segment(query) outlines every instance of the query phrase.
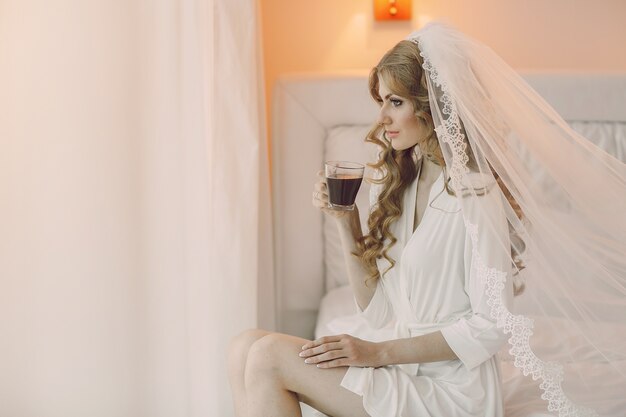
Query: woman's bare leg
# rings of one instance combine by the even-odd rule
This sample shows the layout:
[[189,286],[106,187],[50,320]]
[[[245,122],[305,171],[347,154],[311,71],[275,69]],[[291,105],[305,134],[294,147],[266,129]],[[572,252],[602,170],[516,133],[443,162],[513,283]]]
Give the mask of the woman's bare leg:
[[320,369],[313,365],[305,364],[303,358],[298,356],[307,340],[283,334],[271,333],[255,341],[249,350],[245,372],[245,385],[249,417],[286,417],[301,416],[299,401],[306,403],[326,414],[335,417],[367,417],[360,396],[340,386],[342,380],[348,368],[344,367],[338,368]]
[[234,403],[235,413],[237,417],[247,417],[246,396],[244,374],[249,350],[253,343],[271,333],[267,331],[258,329],[252,329],[244,332],[232,339],[229,347],[228,364],[230,385]]

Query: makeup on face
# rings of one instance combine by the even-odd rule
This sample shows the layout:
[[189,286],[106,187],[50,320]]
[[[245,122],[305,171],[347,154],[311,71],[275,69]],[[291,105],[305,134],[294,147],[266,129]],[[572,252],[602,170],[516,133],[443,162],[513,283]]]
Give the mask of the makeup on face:
[[416,145],[418,141],[424,134],[424,126],[416,116],[413,104],[411,100],[401,97],[391,91],[383,78],[379,76],[379,88],[378,93],[382,100],[378,122],[384,127],[386,139],[390,141],[393,148],[397,150],[402,150],[410,148]]

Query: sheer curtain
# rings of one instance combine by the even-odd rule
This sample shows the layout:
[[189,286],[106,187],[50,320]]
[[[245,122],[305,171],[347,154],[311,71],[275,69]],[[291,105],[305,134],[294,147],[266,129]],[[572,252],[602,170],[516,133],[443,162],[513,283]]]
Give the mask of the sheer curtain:
[[179,0],[148,1],[0,0],[0,295],[0,416],[227,416],[233,414],[224,363],[229,338],[248,327],[273,327],[273,297],[259,301],[261,295],[272,295],[268,172],[265,136],[258,10],[256,0],[232,2]]

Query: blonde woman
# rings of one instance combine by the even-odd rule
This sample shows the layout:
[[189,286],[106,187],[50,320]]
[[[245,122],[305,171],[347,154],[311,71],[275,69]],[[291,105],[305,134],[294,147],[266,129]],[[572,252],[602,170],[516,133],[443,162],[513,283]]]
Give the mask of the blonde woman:
[[[577,217],[575,189],[555,196],[534,179],[550,172],[553,187],[568,182],[572,172],[560,169],[559,156],[535,144],[537,135],[564,149],[583,146],[572,139],[574,134],[564,126],[551,109],[487,48],[444,25],[432,24],[415,33],[385,54],[369,76],[370,93],[381,109],[367,140],[380,146],[380,158],[372,165],[380,175],[372,191],[367,234],[362,234],[357,211],[340,212],[329,209],[326,184],[321,178],[313,190],[313,205],[335,221],[339,231],[349,279],[359,311],[375,329],[395,322],[395,338],[377,344],[346,333],[312,341],[261,330],[249,330],[233,340],[229,356],[230,379],[237,416],[300,416],[300,400],[330,416],[418,416],[499,417],[505,415],[498,352],[509,340],[515,366],[543,382],[539,390],[527,395],[547,399],[546,409],[564,415],[595,415],[593,410],[574,403],[561,387],[563,368],[539,359],[529,341],[533,323],[524,316],[513,314],[512,301],[528,246],[536,250],[532,260],[540,273],[533,282],[560,291],[568,285],[553,267],[555,261],[569,277],[575,275],[576,257],[595,249],[588,239],[583,247],[576,242],[590,237],[588,229],[566,231],[577,234],[572,244],[555,240],[545,200],[570,207],[572,215]],[[612,181],[610,173],[619,172],[623,181],[625,168],[592,148],[585,148],[589,160],[597,162],[583,174],[602,181]],[[623,260],[592,278],[598,283],[614,283],[624,269]],[[577,311],[570,317],[563,307],[572,301],[559,292],[562,302],[551,298],[564,320],[586,320],[592,316]],[[527,170],[519,161],[520,149],[546,164]],[[582,337],[582,343],[555,356],[571,359],[581,346],[600,348]],[[613,285],[616,304],[626,294],[624,287]],[[602,227],[603,238],[608,238],[615,216]],[[604,254],[619,254],[623,247],[602,248]],[[602,201],[610,201],[611,195],[594,193]]]

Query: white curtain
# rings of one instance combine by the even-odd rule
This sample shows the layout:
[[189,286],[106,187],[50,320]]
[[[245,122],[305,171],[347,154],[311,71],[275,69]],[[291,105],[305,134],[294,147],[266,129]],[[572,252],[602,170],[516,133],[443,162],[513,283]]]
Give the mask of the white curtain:
[[127,416],[230,416],[232,409],[225,366],[228,339],[247,327],[273,328],[273,313],[268,171],[265,135],[258,9],[256,0],[231,2],[179,0],[0,0],[0,415],[16,417]]

